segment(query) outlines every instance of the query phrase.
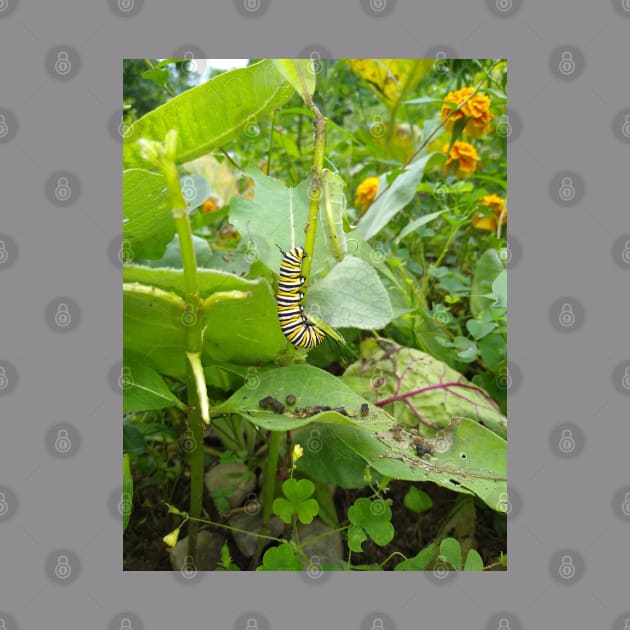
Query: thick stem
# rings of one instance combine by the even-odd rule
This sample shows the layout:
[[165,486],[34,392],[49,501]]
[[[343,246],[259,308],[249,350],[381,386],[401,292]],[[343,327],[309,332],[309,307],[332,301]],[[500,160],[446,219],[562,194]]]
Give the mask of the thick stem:
[[[201,354],[203,342],[202,318],[196,259],[192,238],[192,230],[185,200],[182,193],[174,157],[168,153],[159,161],[159,166],[166,181],[167,191],[178,236],[183,267],[185,290],[185,311],[182,315],[182,324],[187,327],[185,351],[189,354]],[[188,422],[192,440],[192,449],[189,455],[189,461],[191,478],[190,505],[189,513],[192,519],[199,519],[201,513],[203,490],[204,455],[203,424],[200,412],[200,403],[197,389],[199,385],[196,379],[191,362],[187,359],[187,386],[189,411]],[[196,547],[199,524],[196,520],[190,520],[187,554],[194,565],[196,558]]]
[[[272,514],[272,510],[277,472],[277,466],[282,436],[284,432],[278,431],[271,431],[269,437],[267,457],[264,470],[264,478],[262,492],[262,516],[260,533],[264,536],[268,535],[269,527],[269,522]],[[253,565],[257,565],[262,549],[262,539],[260,539],[257,550],[253,558]]]

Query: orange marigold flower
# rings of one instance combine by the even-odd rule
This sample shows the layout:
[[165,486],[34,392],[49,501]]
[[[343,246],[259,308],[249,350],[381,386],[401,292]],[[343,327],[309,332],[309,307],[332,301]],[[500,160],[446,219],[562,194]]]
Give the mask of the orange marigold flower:
[[210,197],[204,201],[201,208],[201,212],[205,214],[214,212],[218,210],[217,199]]
[[488,208],[491,210],[491,214],[475,214],[472,219],[473,225],[479,229],[489,231],[496,231],[499,220],[501,221],[501,226],[507,222],[507,210],[505,200],[495,194],[484,195],[479,204]]
[[474,146],[467,142],[461,141],[455,141],[449,151],[448,144],[444,145],[443,152],[448,154],[445,164],[445,171],[448,173],[456,166],[456,177],[465,177],[471,175],[476,169],[479,158],[478,154]]
[[[455,122],[463,118],[467,119],[464,131],[469,135],[473,137],[478,138],[488,133],[491,120],[495,117],[490,112],[490,98],[483,94],[477,93],[472,96],[474,88],[470,87],[465,87],[458,90],[451,92],[445,97],[441,112],[441,118],[445,123],[445,127],[448,131],[452,131]],[[464,105],[459,109],[456,108],[465,101]],[[456,110],[450,118],[448,117],[454,109]]]
[[379,183],[379,177],[368,177],[359,184],[355,192],[355,205],[362,213],[370,206],[378,191]]

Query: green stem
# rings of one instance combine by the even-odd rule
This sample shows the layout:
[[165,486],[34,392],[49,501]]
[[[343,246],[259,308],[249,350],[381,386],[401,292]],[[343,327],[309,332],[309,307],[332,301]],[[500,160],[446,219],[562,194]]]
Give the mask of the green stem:
[[[264,478],[262,492],[262,504],[261,535],[268,535],[270,517],[271,519],[277,472],[277,467],[283,431],[271,431],[269,437],[267,457],[264,470]],[[258,560],[262,551],[262,538],[252,560],[254,566],[258,565]]]
[[[182,317],[182,323],[186,328],[186,344],[185,351],[188,356],[201,354],[203,343],[203,325],[196,258],[187,206],[182,192],[175,161],[176,137],[175,132],[169,131],[163,146],[152,145],[149,155],[153,155],[155,164],[160,168],[166,182],[167,192],[178,236],[184,275],[185,295],[185,311]],[[205,381],[201,370],[201,383],[195,373],[193,362],[187,360],[188,423],[191,433],[193,448],[189,455],[189,461],[191,478],[190,501],[190,519],[198,519],[201,513],[203,490],[204,456],[203,425],[198,388],[205,388]],[[197,520],[190,520],[187,555],[195,562],[197,539],[199,526]]]
[[324,159],[326,124],[326,119],[315,105],[309,96],[306,100],[309,107],[315,114],[314,127],[315,125],[314,150],[308,221],[306,229],[304,250],[306,255],[302,267],[302,274],[305,279],[304,287],[308,286],[315,243],[317,224],[319,213],[319,203],[322,191],[322,175]]

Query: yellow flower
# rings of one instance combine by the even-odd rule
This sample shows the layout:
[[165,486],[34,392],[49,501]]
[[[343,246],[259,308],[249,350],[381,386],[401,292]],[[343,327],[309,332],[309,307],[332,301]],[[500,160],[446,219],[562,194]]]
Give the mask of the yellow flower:
[[357,187],[355,194],[355,206],[363,213],[370,206],[378,191],[379,183],[379,177],[368,177],[361,182]]
[[491,231],[496,231],[499,220],[503,226],[507,221],[507,209],[505,204],[505,200],[495,194],[484,195],[479,204],[488,208],[491,210],[491,214],[483,214],[479,213],[473,216],[472,222],[475,227],[482,230]]
[[455,141],[449,151],[448,144],[444,145],[443,152],[448,154],[445,164],[445,170],[448,174],[452,168],[456,166],[456,177],[465,177],[471,175],[476,169],[479,158],[478,154],[474,146],[467,142],[461,141]]
[[490,112],[490,98],[485,95],[477,93],[469,99],[475,88],[469,87],[465,87],[449,93],[446,97],[442,106],[441,118],[444,122],[451,113],[455,109],[462,103],[466,101],[464,105],[453,114],[445,123],[445,127],[448,131],[452,131],[455,122],[463,118],[467,119],[464,131],[469,135],[473,137],[478,138],[488,133],[491,121],[494,117]]
[[294,464],[302,457],[304,453],[303,449],[300,444],[296,443],[293,448],[292,455],[293,462]]
[[162,540],[166,544],[170,547],[174,547],[178,540],[180,531],[180,528],[177,528],[165,536],[164,536]]

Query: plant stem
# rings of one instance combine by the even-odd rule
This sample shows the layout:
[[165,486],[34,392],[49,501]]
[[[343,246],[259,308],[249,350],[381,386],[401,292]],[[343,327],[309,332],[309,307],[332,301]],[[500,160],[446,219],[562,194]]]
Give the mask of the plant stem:
[[319,212],[319,203],[322,192],[322,175],[324,159],[326,120],[308,95],[306,102],[315,115],[314,155],[313,160],[308,221],[306,229],[304,250],[306,255],[303,261],[302,274],[305,279],[304,287],[308,286],[315,243],[317,223]]
[[[277,471],[277,466],[281,440],[283,433],[282,431],[271,431],[268,444],[269,446],[264,471],[264,478],[262,492],[262,506],[261,535],[268,535],[270,517],[271,518]],[[262,538],[252,560],[254,566],[258,565],[258,560],[262,551]]]
[[[188,355],[201,354],[203,343],[203,323],[195,252],[192,239],[192,231],[185,199],[182,192],[174,156],[168,150],[160,158],[158,164],[165,180],[179,242],[183,268],[185,291],[185,310],[182,314],[182,325],[186,326],[186,345],[185,350]],[[188,423],[190,428],[193,447],[189,455],[189,461],[191,478],[190,499],[190,519],[199,519],[201,513],[203,490],[204,457],[203,424],[200,411],[200,402],[197,387],[205,387],[205,382],[199,383],[196,378],[191,361],[187,360]],[[199,526],[197,520],[190,520],[187,554],[191,562],[195,563],[197,538]]]

